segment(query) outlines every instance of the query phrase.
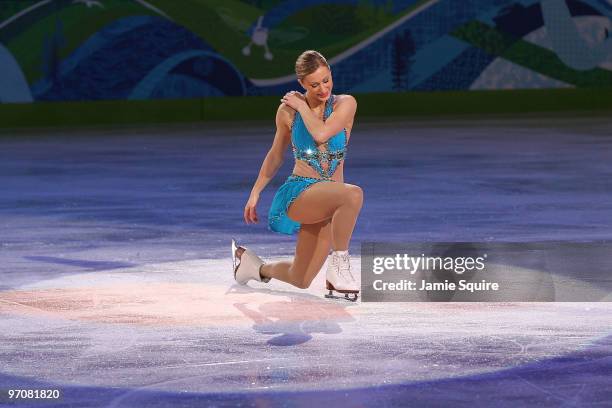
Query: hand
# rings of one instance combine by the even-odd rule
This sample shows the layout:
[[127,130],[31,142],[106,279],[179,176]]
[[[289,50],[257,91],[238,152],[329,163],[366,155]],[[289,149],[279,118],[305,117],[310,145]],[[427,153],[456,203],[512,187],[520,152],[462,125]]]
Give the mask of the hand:
[[285,94],[281,100],[284,103],[295,110],[298,111],[300,107],[306,104],[305,100],[302,94],[296,91],[290,91]]
[[244,219],[247,224],[256,223],[258,222],[258,218],[256,210],[257,203],[260,197],[251,195],[248,200],[245,206],[244,211]]

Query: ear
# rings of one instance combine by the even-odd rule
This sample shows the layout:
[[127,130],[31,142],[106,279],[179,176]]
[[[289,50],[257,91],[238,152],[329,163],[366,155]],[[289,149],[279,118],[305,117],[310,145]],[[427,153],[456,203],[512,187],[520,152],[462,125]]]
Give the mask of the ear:
[[307,90],[305,86],[304,85],[303,81],[300,79],[298,79],[298,82],[302,87],[305,91]]

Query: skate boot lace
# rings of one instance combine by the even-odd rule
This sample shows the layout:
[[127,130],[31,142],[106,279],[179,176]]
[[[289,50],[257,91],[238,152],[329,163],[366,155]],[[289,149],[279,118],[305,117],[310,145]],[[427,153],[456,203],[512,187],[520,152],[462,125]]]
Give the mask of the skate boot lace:
[[352,274],[350,266],[349,257],[347,256],[346,256],[337,257],[342,259],[342,262],[340,262],[339,263],[340,259],[336,259],[334,263],[337,268],[338,272],[338,273],[343,279],[348,280],[350,276],[350,281],[355,281],[355,279],[353,275]]

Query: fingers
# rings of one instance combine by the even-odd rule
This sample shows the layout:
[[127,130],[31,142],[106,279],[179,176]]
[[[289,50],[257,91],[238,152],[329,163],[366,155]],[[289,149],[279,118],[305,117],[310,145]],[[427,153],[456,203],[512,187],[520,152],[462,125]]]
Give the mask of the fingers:
[[251,206],[247,206],[246,208],[245,206],[244,217],[245,223],[249,224],[258,222],[258,218],[255,207]]
[[291,100],[289,99],[291,96],[295,96],[297,97],[298,92],[296,91],[289,91],[280,99],[281,101],[282,102],[287,104],[290,105],[288,102]]

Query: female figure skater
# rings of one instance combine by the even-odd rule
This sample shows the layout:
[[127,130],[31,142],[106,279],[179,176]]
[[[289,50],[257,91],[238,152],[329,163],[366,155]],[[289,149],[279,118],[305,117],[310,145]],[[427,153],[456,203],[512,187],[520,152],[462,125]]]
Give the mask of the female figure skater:
[[343,293],[346,299],[356,300],[359,287],[350,270],[348,250],[351,237],[364,198],[361,187],[344,183],[343,174],[344,160],[357,106],[355,98],[349,95],[332,95],[333,82],[330,68],[325,58],[318,51],[309,50],[298,56],[295,66],[298,81],[306,92],[302,94],[295,91],[288,92],[282,99],[276,115],[276,134],[271,147],[265,158],[244,209],[244,219],[247,224],[258,222],[256,208],[261,192],[277,172],[282,164],[285,150],[291,144],[295,160],[295,165],[292,173],[276,193],[269,212],[269,229],[280,233],[291,234],[298,233],[295,256],[292,262],[265,263],[249,249],[237,246],[232,240],[232,255],[234,263],[234,275],[237,282],[244,285],[250,279],[267,282],[272,278],[278,279],[300,288],[308,288],[328,257],[330,249],[333,249],[326,276],[327,297],[335,297],[333,291]]

